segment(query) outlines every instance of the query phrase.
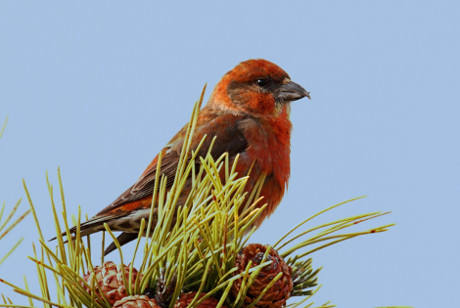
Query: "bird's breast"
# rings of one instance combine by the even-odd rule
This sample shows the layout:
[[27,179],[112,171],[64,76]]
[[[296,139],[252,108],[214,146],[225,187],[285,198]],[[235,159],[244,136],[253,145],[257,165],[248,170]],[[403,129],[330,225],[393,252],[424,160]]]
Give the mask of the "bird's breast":
[[290,141],[291,123],[287,117],[282,119],[275,119],[263,120],[251,119],[243,124],[244,135],[248,144],[246,151],[241,156],[239,162],[241,169],[249,170],[253,163],[252,169],[248,183],[247,190],[250,190],[262,173],[267,176],[260,195],[264,197],[263,202],[268,204],[265,212],[255,224],[260,224],[264,218],[272,213],[280,202],[287,186],[290,174]]
[[244,134],[248,144],[247,152],[247,159],[256,164],[260,170],[268,175],[273,174],[274,178],[284,185],[287,184],[290,172],[290,135],[292,125],[288,118],[274,119],[254,120],[247,124],[244,130]]

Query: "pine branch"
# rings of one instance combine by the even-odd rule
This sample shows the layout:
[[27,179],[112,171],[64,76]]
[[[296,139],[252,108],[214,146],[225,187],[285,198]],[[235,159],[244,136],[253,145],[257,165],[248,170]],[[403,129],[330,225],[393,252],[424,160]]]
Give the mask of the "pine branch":
[[[61,174],[58,168],[59,190],[62,209],[58,211],[54,199],[54,189],[46,176],[56,233],[56,243],[49,244],[44,239],[32,199],[24,181],[24,187],[30,207],[28,212],[32,212],[39,236],[38,247],[30,259],[36,265],[41,295],[31,293],[25,280],[25,289],[4,280],[0,281],[28,299],[32,308],[32,299],[42,302],[45,307],[112,307],[114,294],[120,295],[148,294],[160,307],[172,307],[183,299],[184,294],[188,294],[188,307],[196,307],[202,303],[212,303],[216,307],[255,307],[258,303],[267,302],[268,295],[301,297],[298,302],[287,307],[313,307],[311,299],[318,290],[318,275],[321,269],[313,267],[312,259],[303,259],[316,251],[358,236],[387,231],[391,224],[355,232],[344,232],[349,228],[376,218],[387,213],[372,213],[355,216],[316,226],[309,225],[314,218],[360,197],[337,204],[305,220],[291,230],[271,247],[258,244],[247,245],[255,229],[254,222],[265,208],[260,192],[266,177],[260,177],[250,195],[244,192],[249,177],[238,177],[236,170],[238,158],[230,162],[227,153],[215,160],[211,154],[213,139],[205,157],[198,157],[199,149],[203,144],[204,138],[197,148],[191,148],[193,134],[204,94],[203,90],[200,100],[195,104],[187,130],[176,174],[171,188],[167,191],[167,178],[160,175],[162,156],[159,157],[149,218],[142,221],[134,252],[128,266],[123,263],[127,259],[114,233],[106,223],[102,238],[102,266],[93,266],[91,258],[91,236],[81,237],[80,226],[81,214],[80,208],[75,218],[67,213]],[[103,251],[106,233],[113,241],[122,260],[119,266],[104,260]],[[184,195],[184,184],[190,177],[192,182],[187,200],[177,208],[179,197]],[[71,234],[69,226],[72,217],[76,232]],[[50,285],[52,280],[56,286],[56,294],[51,294]],[[10,307],[14,304],[5,299],[1,307]],[[17,208],[0,227],[0,231],[10,220]],[[133,266],[140,255],[138,272]],[[329,302],[316,308],[333,307]],[[286,302],[281,296],[276,307]],[[111,278],[115,287],[105,283]],[[0,213],[1,222],[4,205]]]

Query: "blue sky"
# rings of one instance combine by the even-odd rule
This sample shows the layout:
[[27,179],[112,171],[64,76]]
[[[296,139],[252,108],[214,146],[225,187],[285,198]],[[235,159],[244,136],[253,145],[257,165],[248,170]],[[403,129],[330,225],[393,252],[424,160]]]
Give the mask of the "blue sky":
[[[189,3],[173,1],[158,3],[151,1],[126,2],[118,1],[42,2],[4,1],[0,2],[0,123],[8,115],[9,121],[0,145],[0,200],[11,206],[24,195],[21,180],[26,180],[42,222],[52,222],[45,176],[48,169],[52,183],[57,184],[56,168],[61,167],[69,211],[75,213],[79,204],[90,217],[109,203],[134,182],[153,157],[188,119],[193,106],[205,82],[211,90],[222,75],[238,63],[249,58],[265,58],[283,67],[294,80],[311,92],[312,100],[293,102],[292,171],[289,190],[278,210],[255,234],[252,242],[273,243],[296,223],[332,204],[361,195],[369,196],[330,214],[318,222],[337,219],[363,212],[388,211],[393,213],[370,224],[398,223],[390,232],[351,240],[313,255],[315,267],[324,266],[319,278],[323,286],[314,298],[317,304],[329,300],[341,307],[362,308],[389,305],[411,305],[415,307],[458,307],[460,283],[459,239],[460,159],[460,39],[459,4],[455,1],[400,1],[261,1],[221,3],[206,1]],[[24,256],[32,254],[31,243],[37,239],[31,216],[2,245],[8,245],[24,234],[24,243],[0,268],[0,277],[21,284],[23,274],[36,270]],[[26,303],[2,285],[0,291],[21,303]],[[54,231],[50,224],[44,232],[50,238]]]

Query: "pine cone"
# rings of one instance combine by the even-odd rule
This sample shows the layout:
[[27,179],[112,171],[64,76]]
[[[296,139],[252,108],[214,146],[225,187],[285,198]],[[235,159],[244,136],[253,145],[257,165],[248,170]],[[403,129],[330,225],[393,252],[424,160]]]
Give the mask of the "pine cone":
[[[242,308],[246,307],[250,304],[255,301],[267,285],[282,271],[283,276],[274,283],[271,288],[267,290],[258,303],[253,307],[260,308],[268,307],[273,308],[278,308],[284,306],[291,293],[293,287],[293,283],[291,277],[291,269],[278,254],[276,250],[271,248],[267,256],[266,261],[272,261],[272,263],[264,267],[260,272],[246,294]],[[249,244],[237,255],[235,265],[238,269],[237,274],[245,272],[248,263],[252,260],[252,268],[262,263],[267,246],[259,244]],[[232,293],[235,298],[238,294],[241,287],[242,279],[240,278],[233,283],[232,289]]]
[[161,308],[154,299],[150,299],[148,296],[144,295],[131,295],[125,297],[120,300],[116,301],[115,304],[111,307],[116,308]]
[[[101,293],[106,297],[111,304],[113,304],[118,300],[122,299],[128,295],[126,291],[125,286],[123,281],[121,265],[116,265],[113,261],[109,261],[100,266],[96,266],[93,272],[88,272],[83,278],[90,287],[92,283],[93,276],[95,276],[96,282],[99,286],[100,292],[95,285],[95,289],[98,296],[102,297]],[[128,283],[129,277],[129,266],[124,265],[124,274]],[[133,268],[132,275],[132,283],[134,283],[138,274],[137,270]],[[82,283],[89,294],[92,290]]]
[[[174,308],[184,308],[189,307],[189,305],[197,294],[196,292],[187,292],[189,293],[184,293],[180,296],[179,300],[175,303]],[[214,298],[207,298],[195,307],[198,308],[213,308],[217,307],[218,302],[219,301]],[[200,299],[207,294],[205,293],[201,293],[199,297]],[[226,308],[225,304],[222,308]]]

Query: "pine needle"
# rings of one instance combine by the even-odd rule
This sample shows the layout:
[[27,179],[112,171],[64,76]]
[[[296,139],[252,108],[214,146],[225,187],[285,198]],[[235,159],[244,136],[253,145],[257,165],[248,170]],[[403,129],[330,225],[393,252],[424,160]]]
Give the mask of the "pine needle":
[[[159,154],[151,207],[146,220],[142,219],[139,233],[132,257],[125,256],[121,246],[108,224],[104,224],[105,230],[102,235],[101,265],[104,261],[105,234],[110,236],[120,256],[122,274],[127,267],[129,276],[121,275],[127,294],[141,294],[153,288],[165,300],[162,304],[172,307],[182,293],[192,291],[198,292],[189,307],[194,308],[209,297],[218,299],[218,307],[225,305],[231,308],[240,307],[253,284],[263,269],[273,261],[265,261],[271,249],[267,249],[261,262],[255,266],[250,260],[242,273],[234,266],[238,255],[249,241],[256,228],[255,223],[266,207],[260,194],[267,175],[260,176],[249,194],[244,191],[249,177],[237,174],[238,155],[232,162],[226,153],[216,159],[210,154],[216,136],[204,136],[195,149],[191,147],[204,95],[204,89],[194,107],[186,131],[173,184],[169,187],[167,177],[161,174],[162,153]],[[31,208],[0,235],[0,239],[31,211],[37,228],[39,248],[29,259],[35,263],[41,296],[30,293],[26,279],[24,289],[3,280],[0,281],[18,293],[28,298],[32,308],[34,299],[42,302],[45,307],[111,307],[94,275],[83,278],[83,274],[95,272],[92,261],[91,237],[85,235],[86,241],[81,238],[81,209],[78,209],[77,217],[71,215],[76,231],[71,235],[60,169],[57,169],[62,210],[58,212],[54,199],[54,191],[47,174],[46,178],[55,226],[57,244],[53,249],[45,242],[35,208],[25,182],[22,182]],[[314,252],[355,237],[387,231],[392,224],[351,232],[348,228],[365,223],[386,214],[378,212],[358,215],[315,226],[309,225],[314,218],[340,206],[362,198],[358,197],[332,206],[301,222],[276,242],[273,246],[283,258],[290,257],[286,262],[292,269],[293,289],[290,296],[302,297],[299,301],[287,307],[312,307],[311,297],[319,290],[318,281],[319,269],[313,268],[311,259],[302,259]],[[282,273],[278,273],[249,306],[255,306],[278,280],[282,278]],[[142,246],[139,274],[133,282],[134,265],[139,250]],[[198,156],[206,138],[212,138],[204,156]],[[20,202],[0,227],[0,232],[10,222]],[[48,273],[54,278],[56,294],[51,294]],[[5,304],[0,307],[30,307],[16,305],[4,299]],[[182,205],[178,200],[184,200],[185,187],[189,193]],[[238,280],[239,291],[235,292],[232,286]],[[316,308],[329,308],[334,306],[326,303]],[[18,246],[22,239],[10,250],[9,254]],[[124,259],[132,261],[128,266],[124,264]],[[0,212],[0,221],[4,210],[4,204]],[[145,243],[141,245],[141,241],[145,236]]]

